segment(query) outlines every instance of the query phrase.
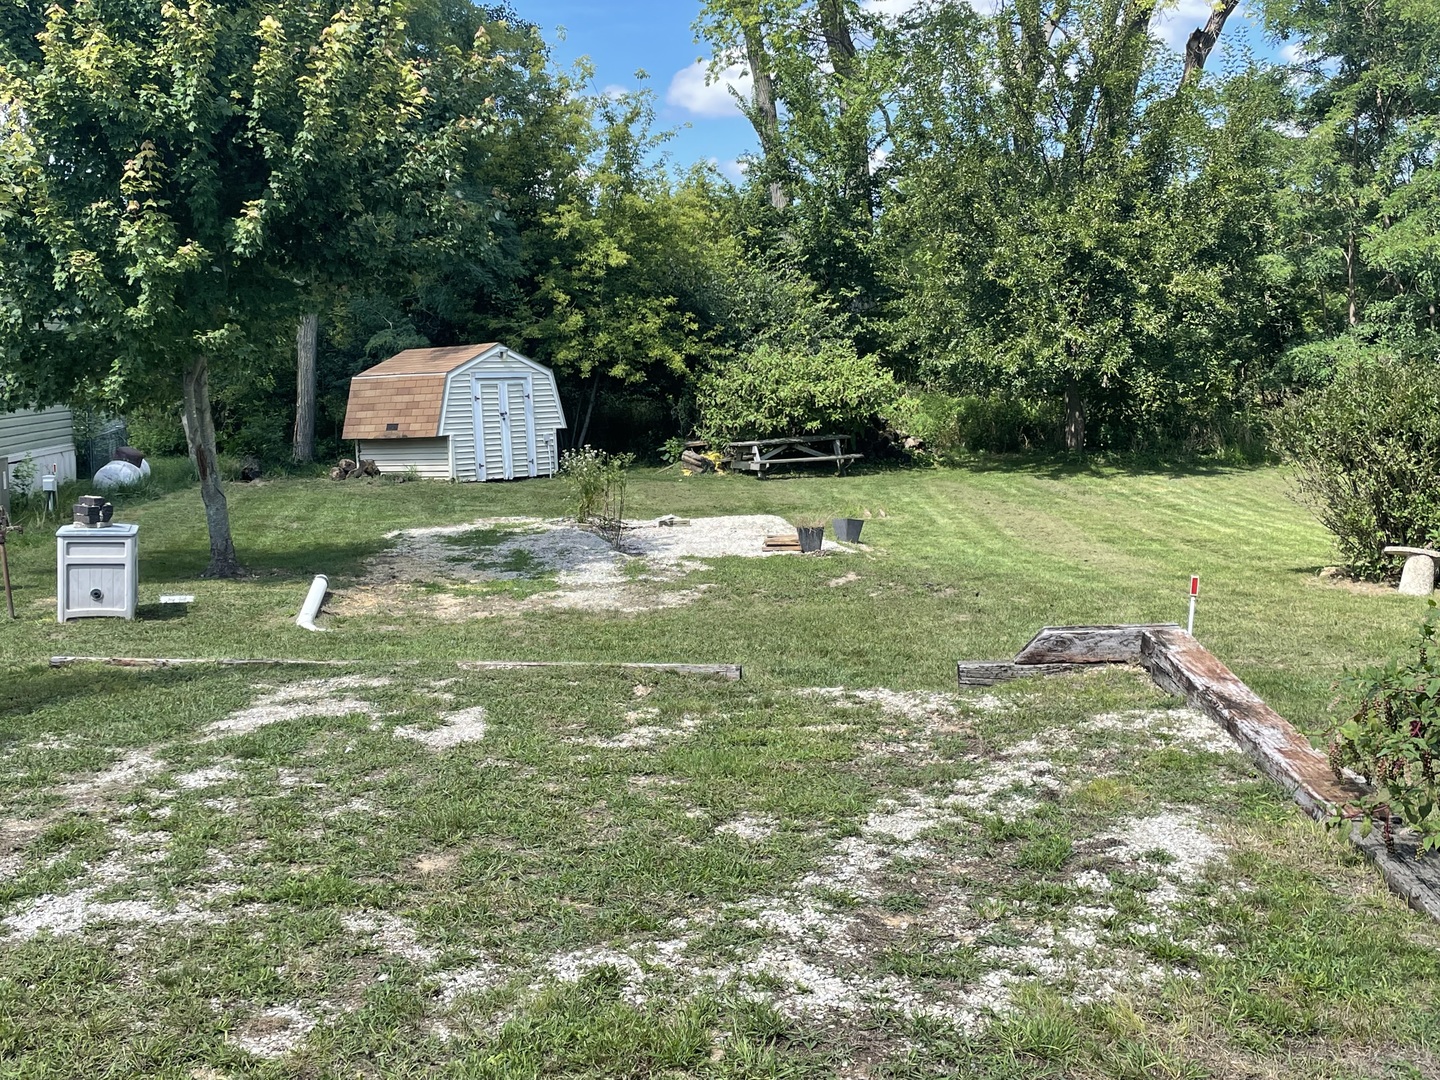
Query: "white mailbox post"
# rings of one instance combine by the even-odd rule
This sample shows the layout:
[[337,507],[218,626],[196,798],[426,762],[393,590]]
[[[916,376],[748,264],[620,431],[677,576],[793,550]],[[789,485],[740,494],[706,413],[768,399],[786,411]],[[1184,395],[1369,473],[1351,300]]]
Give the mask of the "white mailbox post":
[[57,620],[62,623],[72,618],[108,616],[135,619],[138,588],[137,526],[132,524],[111,524],[95,528],[73,525],[62,526],[57,532]]

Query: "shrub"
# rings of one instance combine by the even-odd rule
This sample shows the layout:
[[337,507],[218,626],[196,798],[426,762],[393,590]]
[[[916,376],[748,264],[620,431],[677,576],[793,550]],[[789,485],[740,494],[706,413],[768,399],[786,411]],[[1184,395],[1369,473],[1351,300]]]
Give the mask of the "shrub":
[[830,432],[858,435],[892,404],[900,394],[892,376],[871,356],[859,356],[849,342],[829,341],[812,350],[760,346],[725,363],[700,380],[697,397],[700,433],[713,443]]
[[623,515],[626,489],[626,470],[633,461],[633,454],[612,454],[587,446],[566,452],[561,456],[559,472],[570,489],[572,506],[577,520],[582,523],[595,523],[613,542],[617,540]]
[[1440,849],[1440,787],[1437,783],[1435,765],[1440,753],[1440,647],[1433,600],[1420,630],[1418,646],[1413,659],[1394,661],[1388,667],[1359,683],[1360,705],[1354,716],[1339,727],[1330,743],[1330,764],[1339,778],[1343,768],[1351,768],[1374,786],[1374,791],[1350,807],[1362,812],[1366,831],[1376,817],[1382,822],[1386,844],[1393,852],[1392,815],[1420,833],[1419,853]]
[[1395,567],[1381,553],[1386,544],[1421,546],[1440,541],[1440,367],[1431,361],[1403,359],[1371,353],[1339,369],[1332,383],[1287,402],[1272,418],[1277,448],[1285,459],[1295,465],[1298,493],[1334,537],[1344,565],[1357,576],[1376,578]]
[[912,436],[922,440],[928,452],[941,459],[977,452],[1015,452],[1057,446],[1062,418],[1060,408],[1054,401],[1036,401],[1013,395],[954,395],[941,392],[922,391],[908,394],[898,401],[887,417],[892,427],[903,436]]

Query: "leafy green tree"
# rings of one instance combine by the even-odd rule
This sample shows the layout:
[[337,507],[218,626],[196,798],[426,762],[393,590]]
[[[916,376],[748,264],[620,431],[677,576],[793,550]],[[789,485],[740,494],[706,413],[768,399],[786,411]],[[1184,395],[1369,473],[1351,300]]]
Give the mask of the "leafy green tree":
[[818,348],[786,349],[764,344],[725,362],[701,379],[697,403],[700,433],[717,446],[730,441],[826,433],[859,434],[885,412],[899,395],[894,379],[873,356],[859,356],[850,342],[832,340],[821,343]]
[[988,16],[963,5],[938,6],[881,42],[898,71],[883,233],[900,352],[917,358],[907,375],[943,389],[1064,398],[1066,446],[1078,450],[1097,432],[1106,445],[1133,445],[1169,435],[1186,439],[1238,395],[1243,366],[1274,347],[1271,337],[1276,269],[1272,264],[1276,135],[1267,123],[1277,106],[1271,81],[1246,74],[1214,90],[1194,79],[1183,94],[1156,59],[1148,32],[1154,5],[1104,1],[1045,5],[1015,1]]
[[181,402],[187,444],[199,475],[210,538],[209,575],[239,574],[219,468],[210,395],[211,371],[234,375],[270,356],[330,263],[367,251],[444,249],[470,234],[458,226],[485,217],[466,187],[469,147],[492,121],[493,105],[474,93],[497,60],[484,31],[423,54],[408,47],[405,3],[367,0],[352,3],[79,0],[46,8],[33,40],[21,26],[0,41],[0,112],[5,118],[0,166],[0,324],[5,328],[7,389],[18,400],[60,400],[89,385],[117,404]]
[[513,333],[530,343],[533,354],[582,391],[573,434],[576,446],[585,444],[603,383],[679,399],[704,355],[719,268],[734,247],[719,206],[726,196],[712,171],[702,166],[675,181],[659,151],[669,135],[651,133],[654,95],[644,90],[627,95],[590,98],[595,125],[588,142],[581,142],[573,177],[526,242],[533,269],[529,298],[509,320]]
[[1291,122],[1297,132],[1289,189],[1292,250],[1297,268],[1313,297],[1315,333],[1335,333],[1370,320],[1389,335],[1428,341],[1421,349],[1433,349],[1440,285],[1440,215],[1435,208],[1440,181],[1436,158],[1440,147],[1440,3],[1435,0],[1382,0],[1373,4],[1322,3],[1317,0],[1272,0],[1263,9],[1272,30],[1300,41],[1301,94]]

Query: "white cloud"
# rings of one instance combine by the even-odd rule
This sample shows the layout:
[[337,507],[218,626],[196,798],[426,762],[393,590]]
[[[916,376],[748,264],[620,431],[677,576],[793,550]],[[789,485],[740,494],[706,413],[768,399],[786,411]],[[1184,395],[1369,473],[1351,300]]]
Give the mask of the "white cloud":
[[737,103],[731,92],[732,86],[744,99],[750,96],[749,74],[743,65],[735,64],[725,67],[714,76],[710,76],[708,63],[698,61],[674,74],[666,94],[666,103],[682,108],[694,115],[706,117],[726,117],[740,114]]
[[617,84],[608,84],[602,89],[602,95],[612,100],[618,100],[626,95],[630,92],[627,87]]
[[1287,42],[1280,48],[1279,53],[1281,59],[1285,64],[1293,65],[1306,63],[1311,58],[1306,50],[1304,41],[1297,42]]
[[715,156],[711,156],[706,159],[709,165],[732,182],[738,184],[742,181],[748,170],[748,164],[737,159],[721,160]]
[[914,7],[918,6],[919,0],[862,0],[861,7],[866,11],[876,13],[885,18],[893,18],[903,14]]

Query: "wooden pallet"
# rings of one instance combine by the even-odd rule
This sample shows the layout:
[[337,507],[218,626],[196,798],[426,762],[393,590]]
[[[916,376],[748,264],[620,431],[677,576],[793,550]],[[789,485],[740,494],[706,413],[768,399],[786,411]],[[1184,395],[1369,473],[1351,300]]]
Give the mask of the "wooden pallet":
[[799,553],[801,549],[798,535],[784,534],[766,536],[762,549],[768,551],[791,552]]

